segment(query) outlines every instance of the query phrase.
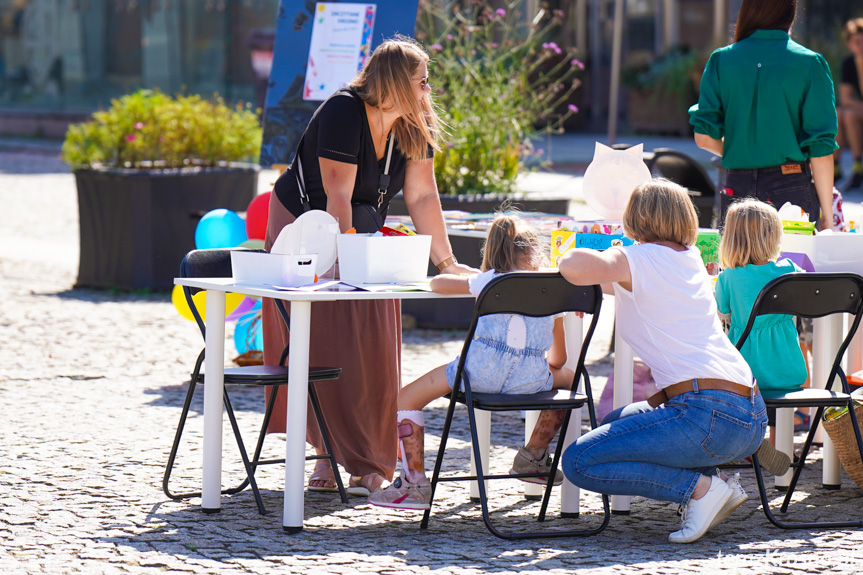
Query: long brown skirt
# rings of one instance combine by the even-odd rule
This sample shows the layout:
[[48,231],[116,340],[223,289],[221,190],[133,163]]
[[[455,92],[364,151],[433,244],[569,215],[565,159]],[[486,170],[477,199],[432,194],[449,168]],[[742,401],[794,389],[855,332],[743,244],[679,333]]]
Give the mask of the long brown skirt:
[[[316,302],[311,309],[310,366],[342,367],[339,380],[315,383],[322,411],[336,459],[351,475],[362,475],[375,472],[391,480],[396,466],[398,446],[396,412],[400,378],[401,325],[400,304],[397,300]],[[277,365],[283,349],[290,336],[273,301],[265,298],[263,306],[264,363]],[[269,250],[283,227],[296,219],[273,194],[271,198],[265,248]],[[286,391],[284,387],[279,393],[268,432],[286,432]],[[312,410],[308,407],[306,441],[320,449],[324,447]]]

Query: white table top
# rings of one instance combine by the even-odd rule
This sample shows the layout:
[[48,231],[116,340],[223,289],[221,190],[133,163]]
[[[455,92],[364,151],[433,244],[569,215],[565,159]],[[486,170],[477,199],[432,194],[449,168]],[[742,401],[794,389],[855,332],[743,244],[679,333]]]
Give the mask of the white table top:
[[175,284],[207,290],[228,291],[235,293],[279,299],[290,301],[308,301],[313,302],[351,300],[410,299],[453,299],[474,297],[469,294],[444,295],[429,291],[350,291],[348,287],[343,291],[299,291],[278,289],[272,286],[248,284],[236,284],[232,278],[175,278]]

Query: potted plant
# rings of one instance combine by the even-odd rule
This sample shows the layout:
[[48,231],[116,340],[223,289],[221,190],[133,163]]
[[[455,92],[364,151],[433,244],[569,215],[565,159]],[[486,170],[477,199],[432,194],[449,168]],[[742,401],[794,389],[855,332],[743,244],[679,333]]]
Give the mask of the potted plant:
[[697,101],[702,64],[699,54],[684,47],[677,47],[661,55],[627,67],[622,71],[621,81],[630,88],[628,96],[628,118],[630,126],[636,131],[685,135],[690,135],[688,108]]
[[[517,193],[516,182],[517,175],[548,164],[544,151],[535,146],[542,134],[562,131],[562,124],[578,110],[571,102],[583,67],[572,50],[561,48],[552,39],[562,20],[562,12],[542,9],[530,20],[517,8],[524,3],[519,0],[507,0],[501,8],[491,8],[486,1],[457,4],[435,0],[420,0],[416,36],[431,54],[430,79],[443,126],[443,150],[435,155],[435,174],[444,208],[476,212],[492,212],[505,200],[523,209],[556,213],[568,212],[568,198],[529,198]],[[402,205],[392,205],[391,213],[404,213]]]
[[135,289],[170,289],[184,254],[195,247],[194,234],[198,220],[206,213],[217,208],[244,211],[256,193],[259,168],[255,163],[261,144],[261,132],[257,115],[248,105],[228,106],[218,96],[211,101],[194,95],[172,98],[157,91],[142,90],[113,101],[109,109],[95,112],[89,121],[69,127],[62,150],[62,159],[71,165],[76,179],[80,221],[80,263],[76,287]]

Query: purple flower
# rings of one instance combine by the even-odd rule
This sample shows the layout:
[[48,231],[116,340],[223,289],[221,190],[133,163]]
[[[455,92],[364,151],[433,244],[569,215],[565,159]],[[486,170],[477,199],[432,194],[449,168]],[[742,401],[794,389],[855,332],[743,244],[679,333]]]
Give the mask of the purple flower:
[[582,70],[585,68],[584,64],[580,60],[573,58],[570,63],[572,67],[574,67],[578,68]]
[[135,141],[136,138],[135,135],[131,134],[126,136],[126,140],[129,142],[131,142]]
[[446,38],[448,39],[446,40],[453,40],[454,38],[455,37],[451,34],[447,34]]
[[536,150],[536,154],[540,156],[545,154],[545,150],[541,148],[540,148]]
[[434,44],[430,46],[431,51],[432,50],[439,51],[443,49],[442,45],[440,44]]
[[498,17],[503,18],[506,16],[506,10],[502,8],[498,8],[495,12]]
[[144,128],[144,124],[141,122],[137,122],[134,124],[134,128],[140,130]]
[[498,48],[499,46],[499,44],[495,42],[494,41],[491,45],[492,48]]
[[575,105],[573,104],[569,104],[567,107],[569,111],[573,113],[577,113],[579,112],[579,108]]
[[470,54],[475,56],[477,53],[478,52],[474,49],[473,48],[470,52]]

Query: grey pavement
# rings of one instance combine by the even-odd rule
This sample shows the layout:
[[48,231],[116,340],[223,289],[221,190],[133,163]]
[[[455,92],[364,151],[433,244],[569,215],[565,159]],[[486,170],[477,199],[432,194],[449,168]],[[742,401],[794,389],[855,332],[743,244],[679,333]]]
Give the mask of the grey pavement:
[[[592,538],[506,542],[489,535],[463,484],[444,484],[428,531],[418,530],[418,513],[379,510],[356,498],[344,506],[334,494],[307,493],[304,531],[291,536],[281,530],[281,466],[261,467],[258,477],[270,514],[259,516],[249,491],[223,498],[221,514],[202,515],[198,500],[173,502],[161,493],[161,476],[194,359],[203,344],[195,326],[178,315],[166,294],[124,293],[73,289],[78,263],[78,225],[74,178],[51,149],[7,149],[0,153],[0,436],[0,574],[68,573],[459,573],[506,572],[599,573],[858,573],[863,562],[863,530],[778,530],[767,522],[756,499],[753,474],[744,470],[742,480],[751,500],[695,544],[675,547],[665,539],[679,522],[674,505],[634,498],[630,516],[614,516],[605,532]],[[840,492],[825,492],[820,485],[821,468],[817,451],[815,464],[804,473],[795,501],[806,511],[823,518],[863,514],[863,492],[844,475]],[[456,356],[463,332],[414,330],[404,333],[403,380],[408,381]],[[202,394],[192,404],[183,459],[174,479],[192,489],[200,483]],[[588,360],[594,391],[599,394],[611,371],[610,345],[614,298],[608,298]],[[494,416],[492,470],[506,471],[524,434],[520,414]],[[496,519],[528,525],[538,505],[523,500],[517,481],[492,484]],[[257,389],[233,391],[232,395],[245,438],[250,442],[262,415],[263,401]],[[242,475],[228,425],[224,437],[224,485],[235,483]],[[460,425],[449,447],[448,469],[466,469],[468,437]],[[429,454],[437,445],[445,404],[439,400],[427,410]],[[578,523],[596,522],[600,498],[586,493]],[[558,515],[559,493],[553,495],[548,526],[567,525]],[[283,436],[268,438],[267,450],[274,455],[285,452]],[[267,189],[275,174],[268,171],[261,176],[261,190]],[[225,361],[229,364],[233,350],[229,324]]]

